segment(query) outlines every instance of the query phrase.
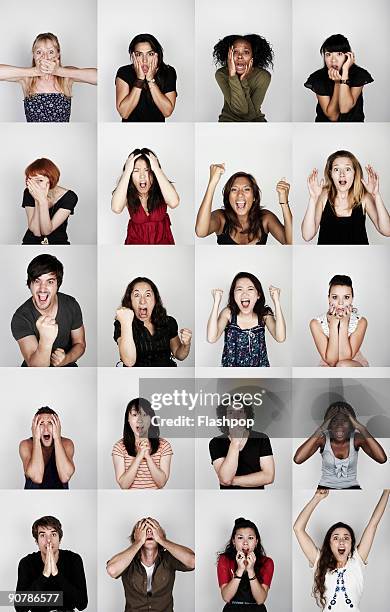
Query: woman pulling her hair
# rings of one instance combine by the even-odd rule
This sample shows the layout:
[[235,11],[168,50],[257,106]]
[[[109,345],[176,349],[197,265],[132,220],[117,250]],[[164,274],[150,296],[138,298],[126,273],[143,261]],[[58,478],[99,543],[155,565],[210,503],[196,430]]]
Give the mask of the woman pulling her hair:
[[364,577],[363,572],[367,563],[367,559],[373,543],[377,528],[387,505],[390,489],[384,490],[376,506],[357,546],[354,531],[349,525],[339,522],[331,526],[326,534],[320,550],[305,529],[312,514],[320,502],[329,494],[329,490],[323,489],[316,492],[313,497],[303,509],[296,520],[294,526],[294,531],[303,552],[314,572],[314,578],[313,595],[318,606],[323,610],[339,611],[352,609],[356,612],[360,611],[359,605],[363,592]]
[[27,122],[69,122],[71,111],[71,100],[73,83],[78,82],[97,85],[97,70],[93,68],[79,68],[71,66],[61,66],[61,52],[58,37],[48,32],[39,34],[33,42],[32,51],[32,67],[18,67],[0,64],[0,80],[19,82],[23,90],[25,115]]
[[273,67],[273,51],[267,40],[258,34],[249,34],[244,36],[240,35],[227,35],[214,46],[213,55],[216,66],[221,66],[216,72],[215,77],[224,97],[224,105],[218,122],[266,122],[265,116],[260,109],[271,79],[269,69]]
[[318,180],[318,170],[314,169],[308,178],[308,186],[310,197],[307,209],[302,224],[302,235],[305,241],[313,240],[319,229],[318,244],[351,244],[356,245],[369,244],[366,229],[366,215],[368,214],[377,231],[386,237],[390,237],[390,217],[379,191],[379,177],[372,166],[366,166],[367,180],[364,180],[362,168],[356,157],[348,151],[342,150],[333,153],[328,157],[324,172],[325,179]]
[[360,489],[357,477],[358,452],[360,448],[376,462],[383,464],[388,460],[383,448],[371,434],[366,427],[357,420],[355,412],[350,404],[342,401],[338,401],[331,404],[325,412],[324,421],[320,426],[297,450],[294,456],[294,463],[302,464],[319,450],[322,458],[322,473],[318,489]]
[[249,612],[266,612],[265,602],[271,585],[274,569],[274,564],[272,559],[266,556],[257,526],[250,520],[240,517],[235,520],[231,536],[223,552],[218,554],[217,569],[218,581],[222,598],[226,603],[222,612],[244,611]]
[[172,209],[177,207],[179,203],[179,197],[175,189],[162,170],[158,158],[149,148],[141,148],[131,152],[124,166],[122,175],[112,195],[111,208],[113,212],[119,214],[127,207],[130,217],[128,224],[125,244],[148,244],[173,245],[174,241],[170,226],[171,223],[167,211],[167,205]]
[[195,231],[198,237],[205,237],[211,234],[216,233],[218,244],[227,245],[266,244],[269,232],[280,244],[292,244],[292,216],[288,200],[290,185],[282,178],[276,185],[276,189],[283,216],[283,225],[274,213],[261,207],[261,191],[254,177],[246,172],[237,172],[230,177],[223,188],[223,208],[212,211],[213,200],[216,188],[225,170],[225,163],[211,165],[209,182],[197,216]]
[[166,440],[160,437],[159,427],[153,423],[153,419],[156,415],[149,401],[143,398],[135,398],[128,403],[125,413],[124,421],[123,436],[113,447],[112,454],[116,480],[121,489],[160,489],[164,487],[169,477],[171,460],[173,453],[170,443]]

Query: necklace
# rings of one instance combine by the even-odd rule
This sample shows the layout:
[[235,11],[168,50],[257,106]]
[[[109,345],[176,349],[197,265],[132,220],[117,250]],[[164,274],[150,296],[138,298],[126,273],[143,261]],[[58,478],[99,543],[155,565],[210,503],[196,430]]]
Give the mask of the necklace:
[[351,600],[348,595],[346,590],[344,578],[344,574],[346,570],[346,567],[340,571],[337,571],[337,579],[335,591],[333,596],[328,606],[328,610],[332,610],[332,606],[336,605],[336,600],[337,596],[340,592],[345,596],[345,602],[348,607],[353,608],[354,606]]

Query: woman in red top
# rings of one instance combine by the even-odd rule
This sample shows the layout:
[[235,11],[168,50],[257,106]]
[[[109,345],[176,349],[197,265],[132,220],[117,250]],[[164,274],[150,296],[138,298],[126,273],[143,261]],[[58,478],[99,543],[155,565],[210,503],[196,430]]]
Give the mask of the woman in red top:
[[174,187],[165,175],[156,156],[150,149],[143,148],[132,151],[124,165],[122,175],[112,196],[111,207],[112,211],[119,214],[127,207],[130,215],[125,243],[127,245],[131,244],[144,245],[148,244],[173,245],[174,241],[170,226],[170,221],[167,211],[167,206],[173,209],[179,205],[179,197]]
[[271,558],[267,557],[263,548],[257,526],[250,520],[241,517],[236,519],[232,533],[224,552],[218,555],[217,571],[219,585],[222,597],[226,603],[222,612],[240,611],[251,612],[266,612],[265,603],[271,583],[274,570],[274,564]]

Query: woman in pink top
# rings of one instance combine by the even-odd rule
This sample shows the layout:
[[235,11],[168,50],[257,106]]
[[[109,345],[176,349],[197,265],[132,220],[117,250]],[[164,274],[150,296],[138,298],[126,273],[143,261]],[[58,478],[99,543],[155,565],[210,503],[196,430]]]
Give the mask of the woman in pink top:
[[164,487],[169,477],[171,460],[173,453],[171,446],[168,441],[160,437],[159,427],[153,423],[154,412],[149,401],[143,398],[135,398],[129,402],[126,409],[124,421],[123,437],[114,446],[112,452],[116,481],[122,489],[142,489],[146,488],[153,489],[159,489]]

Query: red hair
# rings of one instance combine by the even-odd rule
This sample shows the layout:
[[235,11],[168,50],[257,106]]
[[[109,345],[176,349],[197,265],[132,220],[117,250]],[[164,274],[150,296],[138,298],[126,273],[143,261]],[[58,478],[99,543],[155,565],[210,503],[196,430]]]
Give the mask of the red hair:
[[60,171],[56,165],[50,160],[46,158],[39,158],[30,164],[25,170],[25,174],[27,178],[38,175],[46,176],[49,180],[50,188],[51,189],[57,185],[59,180],[60,175]]

